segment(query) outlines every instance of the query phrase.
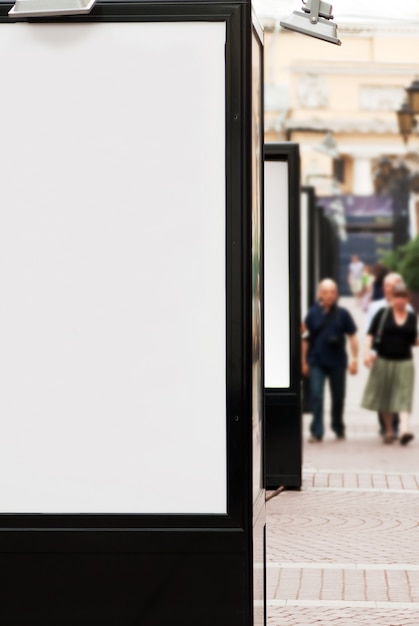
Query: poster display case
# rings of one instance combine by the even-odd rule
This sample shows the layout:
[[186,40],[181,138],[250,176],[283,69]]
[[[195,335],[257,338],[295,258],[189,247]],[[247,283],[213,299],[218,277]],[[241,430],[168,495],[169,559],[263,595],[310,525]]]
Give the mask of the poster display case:
[[7,593],[0,607],[0,623],[20,625],[131,625],[164,626],[175,621],[187,626],[251,626],[264,623],[264,590],[254,576],[256,544],[259,571],[264,569],[263,403],[262,202],[263,74],[255,59],[262,59],[263,37],[249,2],[132,2],[98,1],[90,12],[68,16],[10,15],[11,3],[0,4],[4,118],[0,223],[2,318],[0,369],[2,373],[0,463],[0,566],[8,572]]
[[265,171],[264,194],[264,215],[265,237],[264,263],[265,289],[264,293],[265,311],[264,341],[265,345],[265,402],[266,436],[265,477],[267,490],[282,487],[301,487],[302,443],[300,372],[301,353],[300,338],[300,283],[300,165],[298,144],[288,143],[267,143],[264,148]]

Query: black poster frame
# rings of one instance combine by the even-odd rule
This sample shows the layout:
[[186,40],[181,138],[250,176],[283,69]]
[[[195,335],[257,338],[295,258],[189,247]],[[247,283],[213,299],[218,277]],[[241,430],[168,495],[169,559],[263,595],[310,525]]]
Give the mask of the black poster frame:
[[300,165],[299,144],[285,142],[283,143],[266,143],[264,149],[264,160],[284,162],[288,163],[288,188],[283,192],[288,194],[288,207],[289,291],[289,308],[290,384],[288,388],[265,388],[265,419],[266,423],[265,444],[265,473],[266,489],[276,489],[280,487],[300,488],[302,480],[302,441],[301,384],[300,366],[301,362],[300,323],[300,190]]
[[[226,237],[225,246],[226,264],[226,396],[227,514],[57,514],[0,514],[0,567],[7,572],[7,587],[0,596],[0,624],[19,626],[74,626],[129,626],[140,623],[144,626],[164,626],[174,622],[189,626],[253,626],[259,619],[265,598],[255,594],[254,548],[264,550],[264,497],[258,511],[257,525],[254,520],[252,474],[252,355],[254,338],[252,334],[252,84],[251,79],[252,37],[256,35],[262,48],[262,34],[252,15],[250,2],[196,1],[155,2],[99,0],[88,16],[43,19],[43,23],[214,21],[226,23],[225,136],[226,144]],[[14,25],[7,13],[13,4],[0,2],[0,23]],[[156,484],[155,489],[172,488],[168,472],[167,486]],[[263,155],[263,121],[260,142]],[[256,616],[254,599],[259,603]]]
[[[252,234],[252,261],[251,265],[252,283],[252,319],[253,331],[252,352],[253,374],[261,383],[252,386],[252,484],[253,500],[252,513],[253,567],[252,571],[253,593],[253,617],[255,626],[266,623],[266,568],[260,566],[266,562],[266,523],[264,470],[265,448],[265,416],[263,383],[264,377],[264,246],[264,211],[263,207],[264,171],[264,119],[263,78],[264,74],[263,31],[255,14],[252,13],[251,63],[252,71],[252,96],[250,105],[252,113],[251,129],[252,153],[250,177],[252,177],[252,221],[255,227]],[[255,433],[260,437],[259,441],[255,443]],[[255,272],[255,260],[259,270]],[[255,473],[256,462],[259,470]],[[259,475],[258,485],[255,479]]]
[[[315,229],[314,225],[315,221],[316,201],[315,188],[311,186],[302,186],[300,191],[307,196],[307,232],[301,235],[306,237],[307,253],[307,295],[306,293],[308,308],[316,301],[316,292],[317,288],[316,284],[315,265],[316,246],[315,235]],[[307,312],[308,311],[302,311],[303,320]]]
[[[252,85],[251,81],[252,37],[256,34],[263,48],[263,40],[259,26],[254,23],[250,2],[234,2],[185,0],[168,3],[160,0],[154,2],[99,0],[90,14],[80,17],[36,19],[45,23],[65,23],[205,21],[217,21],[226,23],[225,135],[226,143],[226,278],[226,386],[227,514],[4,514],[0,515],[0,567],[8,573],[7,590],[1,594],[0,623],[22,626],[33,625],[126,626],[137,623],[147,626],[164,626],[175,621],[187,626],[232,626],[252,626],[254,622],[254,537],[252,471],[252,205],[251,157],[252,153]],[[0,23],[14,25],[7,14],[13,4],[0,2]],[[263,543],[264,514],[259,510],[258,541]],[[263,131],[260,138],[262,155]],[[155,489],[166,488],[156,484]]]
[[[246,422],[251,419],[250,410],[251,370],[249,366],[250,354],[251,319],[241,313],[249,305],[251,289],[251,275],[246,260],[250,254],[247,241],[242,235],[243,229],[248,228],[250,217],[248,205],[251,191],[244,175],[249,154],[247,125],[249,112],[242,98],[248,85],[241,71],[243,48],[250,48],[250,29],[249,6],[245,4],[203,3],[187,2],[166,4],[162,2],[109,2],[105,0],[97,3],[91,13],[83,17],[43,18],[44,23],[106,22],[159,21],[221,21],[226,23],[227,32],[226,55],[226,302],[227,418],[227,515],[185,514],[42,514],[0,514],[0,529],[8,530],[8,544],[4,546],[0,532],[0,549],[17,549],[15,542],[10,542],[12,529],[69,530],[101,529],[101,538],[105,529],[196,528],[222,528],[243,529],[246,525],[246,517],[242,499],[252,498],[246,492],[251,489],[243,478],[242,451],[246,444]],[[15,20],[6,16],[13,4],[0,4],[0,23],[12,25]],[[243,35],[243,26],[247,21],[249,36]],[[22,545],[22,533],[18,532],[18,544]],[[54,543],[56,549],[57,536]]]

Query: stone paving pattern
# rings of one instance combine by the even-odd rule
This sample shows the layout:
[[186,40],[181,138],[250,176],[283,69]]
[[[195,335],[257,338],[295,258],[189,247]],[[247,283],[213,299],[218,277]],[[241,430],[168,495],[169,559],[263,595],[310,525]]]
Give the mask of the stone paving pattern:
[[[325,413],[326,436],[321,444],[307,444],[310,415],[304,415],[303,472],[303,486],[301,491],[284,491],[277,495],[268,492],[267,511],[267,625],[272,626],[347,625],[419,626],[419,389],[415,389],[415,407],[412,424],[416,439],[406,447],[399,444],[384,445],[379,435],[376,415],[360,408],[360,400],[367,376],[367,371],[362,364],[358,376],[348,378],[346,409],[347,440],[337,442],[329,426],[328,402]],[[363,313],[355,307],[351,298],[341,300],[353,313],[361,330]],[[419,347],[415,352],[416,371],[419,371]]]

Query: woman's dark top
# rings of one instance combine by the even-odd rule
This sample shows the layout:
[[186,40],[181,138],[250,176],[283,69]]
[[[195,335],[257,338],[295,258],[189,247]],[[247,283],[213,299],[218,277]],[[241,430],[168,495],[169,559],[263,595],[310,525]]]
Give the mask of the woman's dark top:
[[[405,323],[401,325],[397,325],[394,318],[392,309],[390,308],[386,315],[380,342],[374,348],[379,356],[385,358],[393,360],[405,360],[412,359],[412,345],[416,344],[417,332],[417,321],[415,313],[409,311]],[[383,308],[377,312],[372,321],[369,329],[368,334],[375,336],[379,328],[381,319],[387,309]]]

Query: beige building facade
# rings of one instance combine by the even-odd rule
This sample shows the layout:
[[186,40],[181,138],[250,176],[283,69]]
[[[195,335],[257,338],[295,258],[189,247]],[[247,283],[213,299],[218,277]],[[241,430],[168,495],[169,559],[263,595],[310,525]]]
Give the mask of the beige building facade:
[[343,45],[338,46],[303,35],[281,29],[278,21],[263,17],[265,32],[265,141],[294,141],[300,144],[302,175],[302,184],[314,185],[319,195],[342,194],[368,195],[374,193],[374,176],[380,159],[388,158],[396,167],[402,160],[412,172],[419,170],[419,134],[415,129],[406,144],[399,132],[396,111],[401,107],[406,95],[406,89],[419,74],[419,10],[417,20],[346,20],[343,25],[339,24],[338,35]]

